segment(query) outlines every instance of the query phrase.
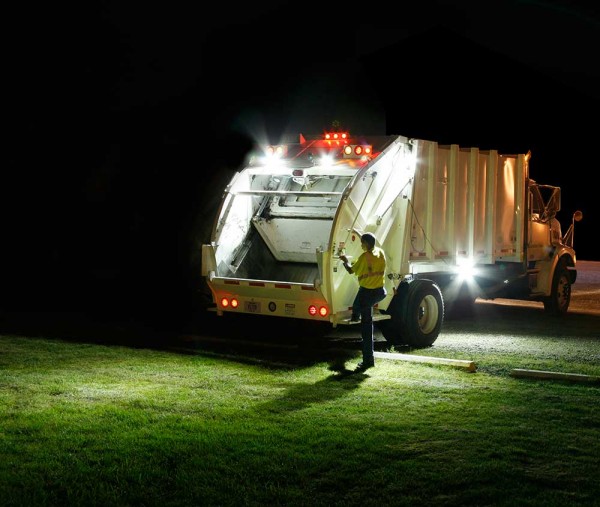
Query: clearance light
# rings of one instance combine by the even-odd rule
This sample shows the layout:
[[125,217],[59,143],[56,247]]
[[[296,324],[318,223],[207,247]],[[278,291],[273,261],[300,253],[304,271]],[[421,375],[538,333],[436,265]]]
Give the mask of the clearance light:
[[332,133],[325,133],[324,138],[327,140],[345,140],[349,138],[349,136],[348,132],[336,132]]

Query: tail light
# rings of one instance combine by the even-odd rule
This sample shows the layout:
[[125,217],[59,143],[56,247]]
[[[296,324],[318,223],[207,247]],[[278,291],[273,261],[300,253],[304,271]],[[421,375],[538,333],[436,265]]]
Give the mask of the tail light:
[[326,317],[328,315],[329,311],[327,307],[326,306],[322,306],[318,308],[314,305],[310,305],[308,309],[308,311],[309,315],[314,316]]
[[239,303],[238,299],[234,298],[232,298],[222,297],[220,301],[222,307],[225,308],[229,307],[234,308],[238,308],[239,304]]

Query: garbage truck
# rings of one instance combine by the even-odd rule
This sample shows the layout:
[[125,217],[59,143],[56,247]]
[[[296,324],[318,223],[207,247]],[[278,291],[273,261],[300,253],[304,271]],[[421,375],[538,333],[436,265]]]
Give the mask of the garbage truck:
[[468,147],[396,135],[355,135],[337,130],[316,135],[301,135],[276,144],[256,145],[224,189],[209,241],[202,245],[201,274],[212,302],[206,308],[222,316],[229,314],[253,314],[264,319],[271,317],[320,321],[332,326],[350,325],[351,308],[358,289],[357,278],[347,274],[339,255],[355,261],[362,252],[360,238],[366,232],[372,233],[388,258],[385,278],[386,298],[375,306],[373,319],[387,343],[422,348],[431,346],[438,337],[448,312],[468,308],[479,298],[491,300],[498,298],[539,301],[550,314],[561,315],[568,311],[572,287],[577,277],[573,227],[583,214],[575,211],[564,236],[557,215],[561,207],[561,187],[536,183],[529,175],[531,153],[501,154],[497,150]]

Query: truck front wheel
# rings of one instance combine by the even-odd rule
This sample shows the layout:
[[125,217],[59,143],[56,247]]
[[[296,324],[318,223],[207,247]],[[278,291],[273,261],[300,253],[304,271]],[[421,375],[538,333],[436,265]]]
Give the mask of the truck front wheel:
[[556,267],[552,282],[551,295],[543,301],[545,311],[550,314],[555,315],[561,315],[566,313],[570,304],[571,292],[571,278],[564,261],[559,261],[559,263]]

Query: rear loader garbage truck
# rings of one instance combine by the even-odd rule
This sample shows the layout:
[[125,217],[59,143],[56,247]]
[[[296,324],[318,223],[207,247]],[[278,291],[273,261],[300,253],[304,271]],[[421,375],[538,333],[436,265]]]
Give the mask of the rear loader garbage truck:
[[333,326],[350,324],[351,307],[359,286],[356,277],[348,276],[339,255],[346,255],[352,263],[361,253],[360,236],[367,231],[374,234],[387,256],[386,288],[388,296],[374,308],[374,321],[388,343],[423,348],[432,345],[442,329],[445,313],[473,304],[477,298],[488,299],[502,298],[541,301],[546,311],[558,315],[566,313],[570,304],[571,288],[576,279],[576,255],[573,247],[574,223],[583,217],[577,210],[564,237],[556,215],[561,206],[561,188],[537,183],[529,175],[530,154],[504,155],[493,149],[466,148],[397,135],[355,136],[345,132],[330,132],[315,136],[299,135],[293,142],[259,147],[247,157],[247,165],[236,174],[225,188],[208,244],[202,245],[202,273],[213,301],[208,309],[222,316],[229,312],[328,322]]

